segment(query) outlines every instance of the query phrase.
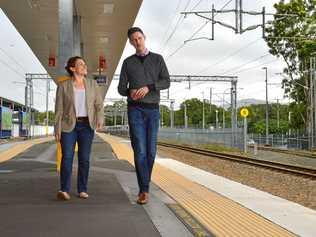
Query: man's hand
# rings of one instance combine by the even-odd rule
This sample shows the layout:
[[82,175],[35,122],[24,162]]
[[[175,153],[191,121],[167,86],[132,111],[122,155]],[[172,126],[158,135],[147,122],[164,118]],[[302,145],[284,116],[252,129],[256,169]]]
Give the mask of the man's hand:
[[146,86],[142,87],[136,90],[137,89],[134,89],[130,90],[130,95],[133,100],[138,100],[143,98],[148,94],[149,90],[150,89]]
[[132,99],[133,100],[137,100],[137,97],[136,99],[135,95],[137,91],[137,89],[131,89],[130,92],[130,96]]

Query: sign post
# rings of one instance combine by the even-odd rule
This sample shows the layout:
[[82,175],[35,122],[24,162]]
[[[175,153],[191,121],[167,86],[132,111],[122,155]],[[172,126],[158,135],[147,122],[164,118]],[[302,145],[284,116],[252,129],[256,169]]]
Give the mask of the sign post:
[[247,151],[247,117],[249,114],[249,112],[247,108],[243,108],[240,110],[240,114],[244,119],[244,148],[243,150],[245,154]]

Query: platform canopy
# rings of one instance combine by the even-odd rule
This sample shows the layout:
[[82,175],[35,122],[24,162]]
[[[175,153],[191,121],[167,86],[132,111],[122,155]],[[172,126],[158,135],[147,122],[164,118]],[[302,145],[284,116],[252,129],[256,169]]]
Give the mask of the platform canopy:
[[[121,56],[127,39],[126,33],[128,28],[133,25],[135,19],[140,7],[142,0],[0,0],[0,7],[11,21],[22,36],[31,48],[49,74],[55,79],[59,73],[58,68],[58,58],[60,46],[60,40],[59,35],[66,22],[60,17],[62,13],[61,5],[71,1],[73,16],[78,16],[73,19],[79,19],[79,24],[73,27],[79,26],[79,38],[74,36],[74,41],[79,40],[82,56],[87,60],[89,73],[97,73],[99,70],[100,58],[104,64],[104,58],[107,67],[103,72],[111,79]],[[52,65],[55,63],[55,67],[49,67],[49,58]]]

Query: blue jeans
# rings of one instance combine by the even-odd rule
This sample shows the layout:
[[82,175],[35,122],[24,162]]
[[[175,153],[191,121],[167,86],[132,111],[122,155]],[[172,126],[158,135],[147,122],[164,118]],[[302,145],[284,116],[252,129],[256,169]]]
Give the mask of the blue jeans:
[[83,192],[87,192],[87,186],[89,171],[90,164],[89,159],[90,159],[91,147],[94,135],[94,130],[92,130],[89,124],[85,122],[77,122],[74,129],[70,132],[61,132],[61,138],[62,156],[60,176],[61,191],[65,192],[69,192],[71,187],[72,166],[76,141],[78,144],[78,168],[77,185],[77,189],[78,193]]
[[157,137],[159,126],[159,118],[160,116],[159,109],[150,109],[144,108],[137,106],[128,106],[128,113],[129,127],[131,142],[134,153],[134,160],[136,171],[139,188],[139,192],[149,192],[149,184],[151,180],[151,175],[155,157],[156,153]]

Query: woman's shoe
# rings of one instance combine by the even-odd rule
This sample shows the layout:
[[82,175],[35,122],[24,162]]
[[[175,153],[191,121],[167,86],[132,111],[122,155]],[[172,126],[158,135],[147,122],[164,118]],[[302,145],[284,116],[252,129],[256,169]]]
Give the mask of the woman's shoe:
[[57,199],[65,201],[70,200],[70,196],[67,192],[59,191],[58,191],[57,195]]
[[85,192],[80,192],[78,196],[80,197],[78,198],[87,199],[88,199],[89,195]]

